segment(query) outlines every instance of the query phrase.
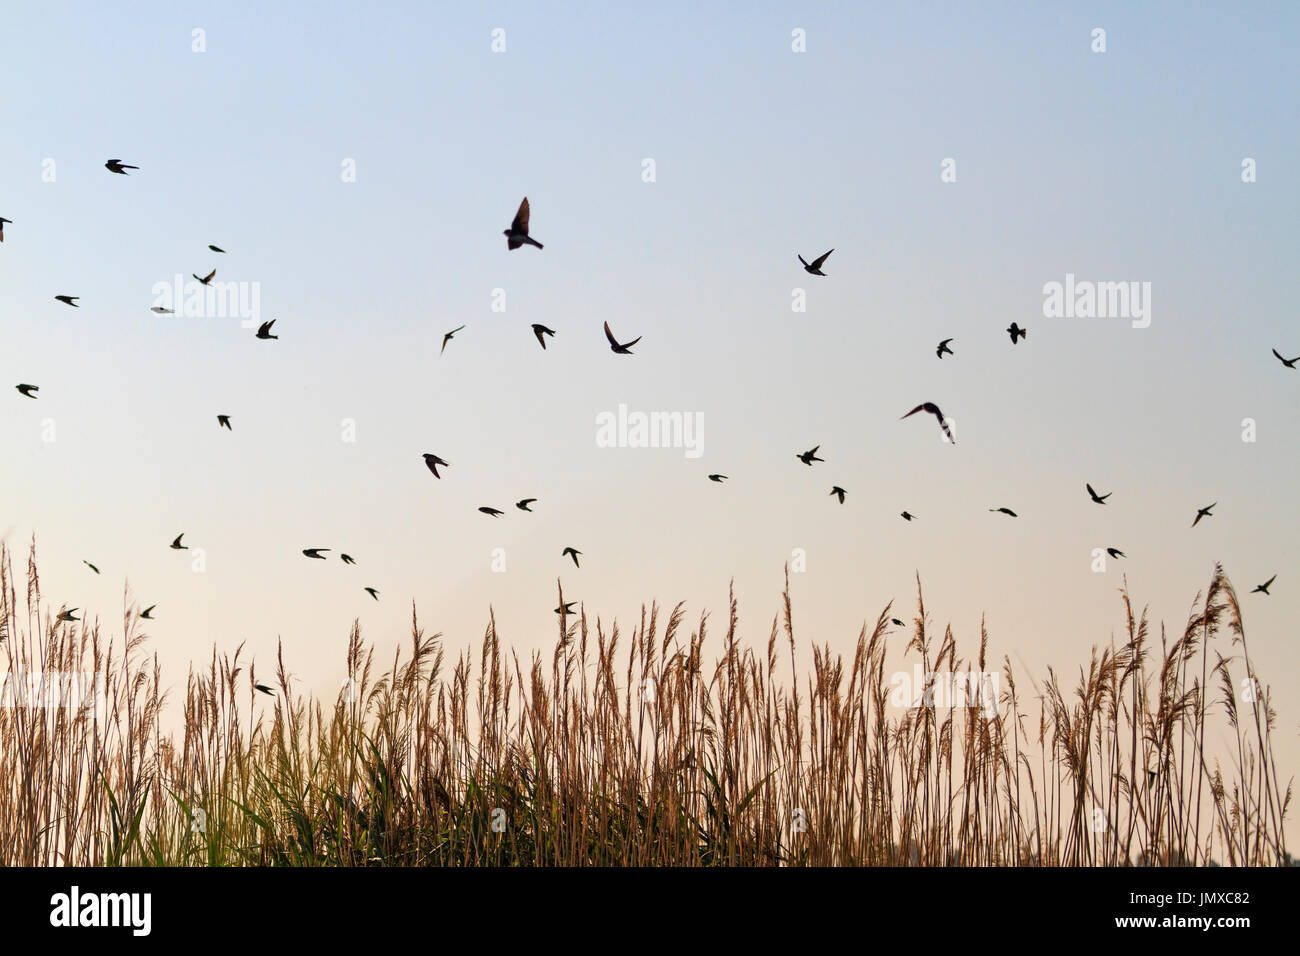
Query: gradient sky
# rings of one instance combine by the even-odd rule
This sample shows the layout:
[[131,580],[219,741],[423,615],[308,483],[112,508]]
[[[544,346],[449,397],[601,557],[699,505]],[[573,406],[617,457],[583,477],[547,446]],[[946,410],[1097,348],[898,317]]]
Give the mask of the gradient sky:
[[[951,623],[969,655],[986,614],[994,661],[1008,653],[1038,678],[1053,664],[1071,681],[1091,648],[1121,631],[1120,583],[1175,633],[1220,560],[1242,595],[1253,655],[1276,695],[1283,776],[1297,767],[1297,663],[1300,377],[1269,354],[1300,355],[1295,229],[1300,213],[1296,7],[1288,4],[959,4],[519,4],[437,8],[424,4],[166,4],[31,4],[6,10],[0,53],[9,81],[0,95],[0,215],[10,219],[0,251],[0,533],[21,553],[35,532],[46,597],[120,629],[124,583],[141,605],[158,604],[150,634],[178,691],[188,662],[244,642],[269,673],[278,636],[304,690],[334,694],[351,620],[386,653],[408,635],[411,601],[454,651],[478,641],[492,606],[504,641],[525,652],[554,644],[555,578],[594,615],[630,626],[651,598],[725,616],[728,580],[735,578],[745,638],[765,641],[792,548],[806,549],[808,572],[792,577],[797,637],[850,653],[860,625],[890,601],[910,620],[919,571],[935,624]],[[156,317],[152,286],[216,267],[219,280],[255,282],[281,340],[261,343],[234,318]],[[1082,279],[1152,283],[1152,321],[1043,317],[1043,285],[1072,273]],[[703,451],[597,448],[596,415],[619,407],[703,415]],[[502,232],[525,194],[543,250],[506,250]],[[927,399],[956,419],[958,445],[944,444],[931,417],[897,418]],[[179,531],[208,556],[205,574],[166,546]],[[600,328],[606,319],[623,339],[644,336],[631,357],[611,355]],[[797,261],[834,247],[823,279],[804,275]],[[1129,556],[1094,574],[1091,549],[1110,545]],[[543,353],[528,328],[536,321],[559,332]],[[438,482],[424,469],[423,451],[452,463]],[[807,469],[793,455],[818,443],[826,463]],[[110,156],[142,167],[127,178],[102,168]],[[1083,483],[1115,494],[1103,509],[1088,501]],[[1003,330],[1014,319],[1030,334],[1013,348]],[[327,564],[301,557],[310,546],[334,548]],[[1215,517],[1189,528],[1197,507],[1215,501]],[[1241,182],[1242,158],[1256,159],[1258,182]],[[585,553],[580,571],[559,555],[567,544]],[[41,386],[36,403],[12,391],[19,381]],[[1107,30],[1107,52],[1091,52],[1092,28]],[[807,289],[807,312],[791,311],[792,289]],[[951,336],[956,355],[937,361],[935,343]],[[506,549],[507,572],[491,572],[492,549]],[[792,29],[807,30],[807,52],[791,51]],[[1240,440],[1245,417],[1257,420],[1257,442]],[[206,53],[191,52],[193,28],[206,30]],[[1276,572],[1272,596],[1245,594]],[[939,180],[947,157],[957,160],[957,182]],[[506,53],[492,53],[492,29],[505,29]],[[75,312],[52,299],[61,292],[83,297]],[[444,332],[468,324],[440,357]]]

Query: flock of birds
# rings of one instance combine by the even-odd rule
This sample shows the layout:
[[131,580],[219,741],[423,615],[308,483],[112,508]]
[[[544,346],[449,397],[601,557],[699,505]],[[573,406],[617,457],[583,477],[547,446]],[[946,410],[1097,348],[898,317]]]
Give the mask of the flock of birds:
[[[545,247],[529,234],[530,206],[525,196],[505,236],[508,251],[529,245],[541,250]],[[901,416],[900,421],[923,412],[934,416],[947,441],[956,444],[948,420],[934,402],[924,402]],[[613,354],[629,355],[642,336],[621,343],[605,321],[604,333]],[[826,277],[822,268],[834,248],[809,262],[798,256],[805,272],[811,275]],[[438,469],[450,467],[447,461],[433,453],[423,453],[423,460],[434,478],[441,479]],[[531,329],[542,349],[547,349],[547,337],[555,337],[556,331],[541,324],[532,324]],[[820,444],[794,456],[808,467],[826,460],[818,456]],[[113,174],[124,175],[140,167],[123,163],[120,159],[109,159],[104,166]],[[259,325],[254,337],[263,340],[279,339],[271,332],[276,320],[272,319]],[[1013,346],[1027,337],[1027,330],[1014,322],[1006,329]],[[1098,494],[1089,482],[1084,485],[1091,502],[1104,506],[1113,492]],[[39,386],[22,382],[16,386],[17,392],[30,399],[36,399]],[[330,548],[313,547],[302,550],[308,559],[325,560]],[[937,358],[956,354],[951,347],[954,337],[940,341],[936,350]],[[570,558],[578,568],[581,552],[567,545],[561,552],[561,558]],[[1192,527],[1211,515],[1215,502],[1197,510]],[[61,609],[57,619],[62,622],[80,621],[74,614],[79,608]],[[1272,353],[1286,368],[1295,369],[1300,356],[1288,360],[1274,348]],[[462,325],[444,334],[440,356],[458,332],[467,327]],[[829,494],[843,504],[848,493],[842,486],[833,485]],[[78,296],[59,294],[54,299],[78,309]],[[537,498],[526,498],[514,503],[518,510],[529,512]],[[1269,580],[1253,588],[1251,592],[1266,594],[1278,575],[1274,574]],[[560,615],[572,614],[577,601],[570,601],[554,609]],[[501,517],[505,512],[493,507],[481,506],[477,510],[491,517]],[[218,414],[218,427],[233,431],[230,415]],[[183,531],[171,542],[170,549],[186,550]],[[1019,517],[1013,509],[1003,506],[987,510],[1014,518]],[[215,267],[206,276],[192,275],[201,284],[210,285],[216,274]],[[1112,547],[1105,549],[1112,558],[1126,558],[1124,551]],[[728,480],[728,475],[713,473],[707,478],[717,484]],[[140,613],[140,618],[151,620],[156,605],[151,605]],[[368,585],[362,589],[378,602],[380,591]],[[4,226],[13,221],[0,216],[0,242],[4,242]],[[150,310],[160,314],[173,314],[174,310],[155,305]],[[341,560],[349,566],[357,563],[348,553],[340,553]],[[899,515],[909,523],[917,517],[906,510]],[[259,684],[256,689],[267,694],[274,694],[269,686]],[[227,250],[210,244],[208,250],[224,254]],[[97,575],[100,569],[89,561],[82,561]]]

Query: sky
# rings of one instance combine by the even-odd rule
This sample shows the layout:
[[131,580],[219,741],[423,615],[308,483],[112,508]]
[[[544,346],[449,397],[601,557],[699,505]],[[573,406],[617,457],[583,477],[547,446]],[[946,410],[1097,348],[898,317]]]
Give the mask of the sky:
[[[992,660],[1008,656],[1039,680],[1052,665],[1071,683],[1092,647],[1121,639],[1120,585],[1176,634],[1220,561],[1241,594],[1253,657],[1276,697],[1280,770],[1289,777],[1300,757],[1297,659],[1300,377],[1270,354],[1300,355],[1295,227],[1300,215],[1296,7],[1286,4],[474,4],[290,5],[171,3],[24,5],[6,11],[0,54],[10,80],[0,92],[0,215],[8,219],[0,252],[0,532],[20,556],[34,533],[45,596],[120,631],[123,603],[158,606],[148,633],[179,693],[188,664],[242,643],[269,674],[278,640],[302,690],[334,695],[353,619],[386,659],[408,637],[412,603],[453,652],[476,644],[493,610],[503,641],[523,653],[554,646],[557,578],[592,618],[630,628],[648,601],[712,610],[720,631],[734,579],[744,638],[765,642],[795,548],[807,569],[791,576],[797,638],[850,655],[859,629],[889,602],[910,621],[919,574],[933,624],[950,623],[968,656],[987,621]],[[259,342],[238,315],[153,314],[159,289],[210,271],[256,301],[280,339]],[[1044,287],[1067,277],[1150,289],[1146,319],[1046,316]],[[601,447],[597,420],[619,411],[680,413],[699,423],[699,449]],[[503,232],[526,195],[541,249],[507,250]],[[929,400],[953,420],[957,444],[945,443],[933,417],[900,415]],[[641,336],[631,356],[610,353],[602,322],[624,341]],[[426,451],[450,462],[438,481],[423,466]],[[833,248],[819,278],[798,265]],[[794,457],[817,444],[825,461],[807,468]],[[122,177],[103,168],[110,157],[141,167]],[[1094,571],[1094,548],[1126,553]],[[1029,334],[1013,346],[1004,330],[1014,320]],[[542,351],[529,325],[556,330]],[[1271,595],[1245,593],[1276,573]],[[1084,483],[1114,497],[1094,505]]]

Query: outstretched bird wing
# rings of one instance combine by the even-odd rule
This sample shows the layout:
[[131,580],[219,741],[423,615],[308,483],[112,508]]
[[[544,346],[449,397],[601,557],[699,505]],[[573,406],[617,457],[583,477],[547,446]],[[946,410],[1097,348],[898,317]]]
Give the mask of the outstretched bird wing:
[[613,335],[607,321],[604,321],[604,332],[612,347],[619,347],[619,344]]
[[815,269],[819,269],[825,261],[834,250],[833,248],[816,259],[811,264],[811,268]]
[[527,233],[529,226],[530,210],[528,198],[526,196],[521,203],[512,224],[511,230],[515,232]]

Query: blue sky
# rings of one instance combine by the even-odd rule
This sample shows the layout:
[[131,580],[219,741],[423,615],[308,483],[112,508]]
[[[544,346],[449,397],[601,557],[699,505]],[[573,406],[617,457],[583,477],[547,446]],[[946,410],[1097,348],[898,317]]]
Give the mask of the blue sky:
[[[986,613],[995,657],[1073,670],[1123,623],[1116,590],[1126,572],[1136,599],[1176,631],[1220,560],[1242,593],[1277,572],[1273,595],[1245,598],[1253,653],[1279,695],[1300,684],[1293,643],[1300,582],[1295,496],[1300,377],[1269,354],[1300,355],[1294,232],[1300,214],[1292,5],[677,4],[315,5],[309,16],[275,4],[30,5],[7,11],[0,49],[10,81],[0,94],[3,327],[0,432],[0,529],[16,547],[36,533],[46,596],[118,622],[125,582],[140,604],[159,604],[152,636],[178,679],[188,661],[244,640],[267,668],[278,637],[306,689],[336,688],[350,621],[386,649],[404,639],[413,599],[426,626],[462,648],[478,638],[492,606],[504,639],[524,651],[552,644],[556,578],[594,614],[630,625],[651,598],[722,612],[734,577],[749,639],[764,640],[792,548],[808,553],[808,570],[792,582],[800,636],[849,652],[860,625],[892,598],[910,613],[919,571],[932,613],[973,650]],[[254,283],[281,339],[260,343],[235,319],[151,314],[154,284],[218,268],[218,280]],[[1044,318],[1042,287],[1066,277],[1152,283],[1152,322]],[[595,417],[620,406],[702,415],[705,453],[596,447]],[[506,251],[502,232],[525,194],[542,250]],[[958,445],[943,445],[932,419],[897,417],[930,399],[957,421]],[[1280,749],[1295,766],[1297,707],[1280,696]],[[180,531],[208,557],[204,574],[165,546]],[[644,337],[631,357],[611,355],[600,328],[606,319],[622,338]],[[1093,574],[1090,549],[1110,545],[1130,556]],[[833,248],[824,279],[805,275],[796,262]],[[827,461],[809,470],[792,457],[817,443]],[[423,451],[452,463],[438,482],[423,467]],[[558,330],[544,353],[528,327],[536,321]],[[127,178],[103,170],[110,156],[142,167]],[[1104,509],[1088,502],[1083,483],[1115,493]],[[1218,500],[1214,518],[1189,529],[1196,507]],[[1013,320],[1030,331],[1014,348],[1002,330]],[[41,385],[37,403],[12,392],[18,381]],[[580,571],[559,556],[566,544],[585,552]],[[334,548],[323,565],[300,556],[310,546]],[[1256,159],[1258,181],[1241,182],[1242,158]],[[492,549],[505,548],[507,572],[490,571]],[[1091,52],[1093,28],[1106,29],[1107,52]],[[951,336],[956,355],[937,361],[936,342]],[[792,29],[806,30],[807,52],[791,51]],[[940,182],[944,159],[956,160],[957,182]],[[807,290],[807,311],[791,311],[793,289]],[[1257,420],[1257,442],[1240,440],[1246,417]],[[444,332],[468,325],[439,356]],[[52,297],[81,295],[75,312]],[[538,497],[532,516],[511,504]]]

